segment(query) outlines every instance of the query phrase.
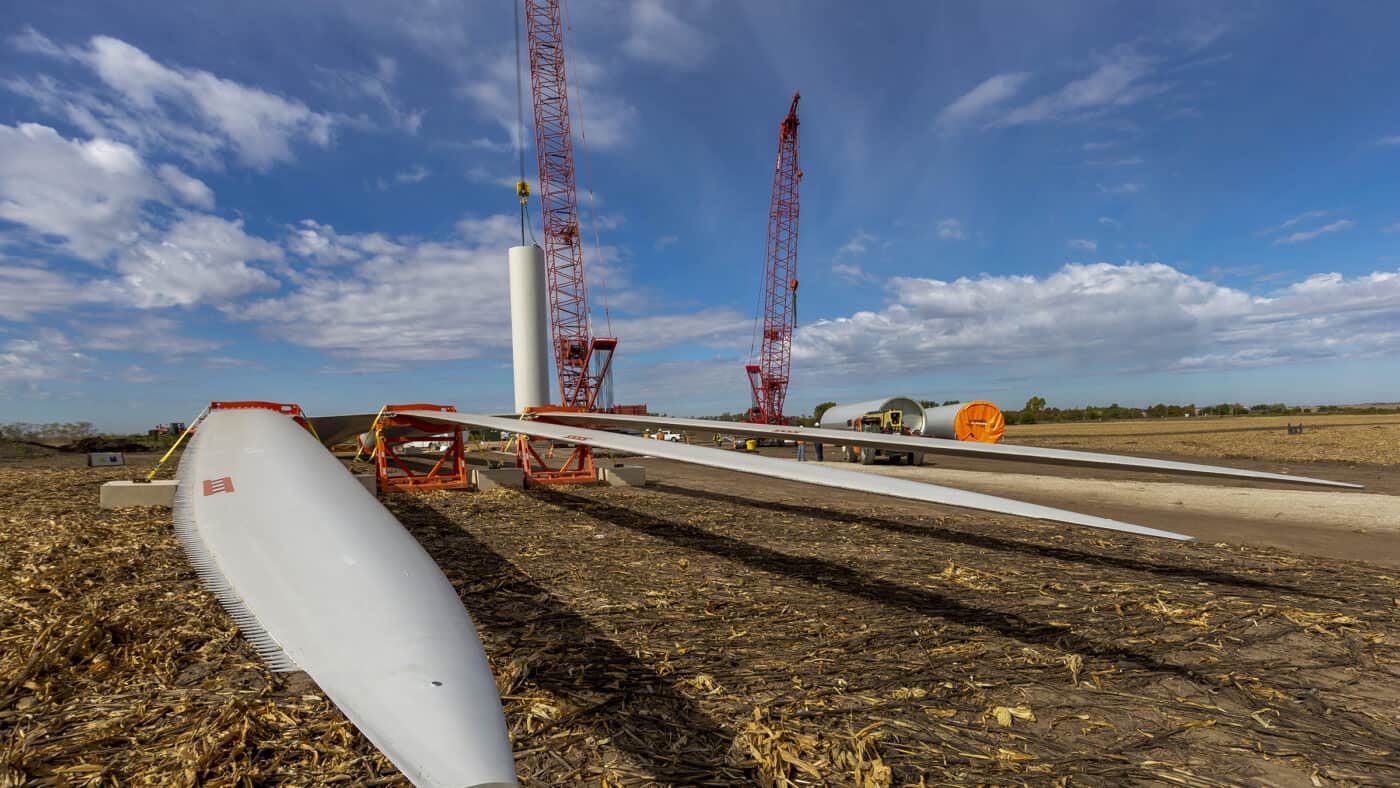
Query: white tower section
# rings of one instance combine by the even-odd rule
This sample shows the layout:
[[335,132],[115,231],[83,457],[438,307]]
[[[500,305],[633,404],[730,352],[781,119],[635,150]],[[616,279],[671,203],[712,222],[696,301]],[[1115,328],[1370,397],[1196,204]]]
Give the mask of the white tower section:
[[537,245],[511,247],[508,254],[514,379],[515,409],[518,414],[528,408],[550,404],[550,365],[545,262],[543,250]]

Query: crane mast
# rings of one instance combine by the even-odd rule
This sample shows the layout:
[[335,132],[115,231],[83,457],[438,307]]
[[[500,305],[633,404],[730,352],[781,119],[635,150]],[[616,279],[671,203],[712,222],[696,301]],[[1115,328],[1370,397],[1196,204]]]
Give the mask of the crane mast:
[[798,219],[799,215],[799,185],[803,174],[799,166],[797,107],[801,92],[795,92],[788,112],[780,124],[778,144],[769,214],[764,279],[764,298],[761,316],[762,334],[758,363],[746,365],[753,401],[748,421],[772,424],[787,424],[783,409],[789,380],[792,338],[796,320]]
[[539,182],[553,348],[562,406],[593,409],[608,372],[617,339],[591,336],[575,179],[573,149],[566,80],[564,31],[559,0],[523,0],[527,33]]

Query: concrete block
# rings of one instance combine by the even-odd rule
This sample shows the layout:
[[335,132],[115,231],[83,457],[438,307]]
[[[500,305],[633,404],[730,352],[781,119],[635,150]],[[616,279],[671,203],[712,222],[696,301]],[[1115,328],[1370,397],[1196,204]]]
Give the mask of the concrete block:
[[494,489],[498,487],[510,487],[520,489],[524,488],[524,471],[518,468],[475,468],[471,470],[471,481],[478,490],[483,491]]
[[355,474],[355,478],[360,482],[371,495],[377,495],[377,473],[362,473],[360,474]]
[[606,484],[613,486],[629,486],[644,487],[646,483],[646,470],[644,466],[613,465],[600,467],[600,479]]
[[144,506],[153,506],[172,507],[178,484],[176,479],[147,482],[139,482],[124,480],[107,482],[102,485],[100,492],[100,507],[105,509]]

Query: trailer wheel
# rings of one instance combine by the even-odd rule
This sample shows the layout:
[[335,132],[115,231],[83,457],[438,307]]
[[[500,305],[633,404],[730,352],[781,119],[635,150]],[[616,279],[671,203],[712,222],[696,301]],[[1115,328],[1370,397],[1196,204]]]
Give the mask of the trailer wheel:
[[869,465],[873,462],[875,451],[870,449],[862,448],[859,453],[859,462],[864,465]]
[[912,453],[910,456],[910,464],[914,466],[922,466],[924,462],[924,455],[921,453]]

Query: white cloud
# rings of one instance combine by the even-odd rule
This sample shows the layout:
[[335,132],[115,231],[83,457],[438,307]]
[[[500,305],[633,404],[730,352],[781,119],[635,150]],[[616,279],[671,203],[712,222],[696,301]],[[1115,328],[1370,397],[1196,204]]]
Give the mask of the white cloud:
[[215,200],[212,190],[202,181],[187,175],[171,164],[161,164],[157,170],[160,178],[170,189],[175,196],[186,204],[206,209],[213,209]]
[[1390,233],[1396,232],[1400,232],[1400,222],[1397,222],[1384,228],[1383,227],[1383,232]]
[[1314,239],[1321,235],[1342,231],[1352,227],[1356,224],[1350,220],[1343,219],[1309,231],[1300,231],[1274,241],[1274,245],[1285,244],[1293,244]]
[[1056,92],[1044,95],[1012,110],[991,125],[1012,126],[1040,122],[1072,120],[1131,105],[1168,89],[1168,85],[1143,82],[1150,74],[1155,63],[1154,59],[1139,54],[1130,47],[1119,47],[1112,52],[1099,67],[1087,76],[1069,83]]
[[313,267],[330,266],[392,258],[404,252],[404,247],[380,233],[366,233],[341,236],[333,226],[306,219],[293,228],[286,241],[287,249],[311,263]]
[[967,236],[960,220],[953,218],[947,218],[937,222],[937,234],[940,239],[947,240],[964,240]]
[[506,153],[514,150],[510,141],[498,142],[485,137],[472,139],[468,144],[469,147],[499,153]]
[[1145,160],[1140,157],[1127,157],[1129,158],[1091,160],[1086,163],[1091,165],[1102,166],[1134,166],[1144,164]]
[[1117,228],[1122,227],[1123,223],[1121,220],[1112,217],[1104,216],[1100,216],[1097,220],[1098,223],[1102,225],[1109,226]]
[[[618,148],[628,140],[640,114],[636,108],[614,90],[611,77],[603,67],[584,54],[576,52],[567,63],[571,124],[576,146],[576,159],[582,155],[581,138],[586,131],[588,147],[592,150],[606,150]],[[514,140],[517,136],[516,69],[513,53],[503,53],[473,72],[473,78],[464,85],[462,92],[474,102]]]
[[679,237],[673,234],[669,234],[658,237],[654,243],[654,249],[660,251],[679,242]]
[[1109,185],[1099,184],[1098,189],[1101,193],[1110,194],[1129,194],[1138,193],[1142,188],[1141,183],[1131,182],[1125,182],[1125,183]]
[[876,236],[861,229],[858,229],[847,243],[838,249],[837,256],[853,256],[865,253],[868,249],[871,242],[878,240]]
[[274,244],[245,234],[241,221],[230,222],[214,216],[191,216],[180,220],[159,238],[138,243],[118,257],[117,268],[123,277],[120,298],[137,307],[189,306],[203,302],[222,304],[244,293],[276,289],[279,283],[262,270],[248,264],[254,260],[274,261],[282,259],[282,249]]
[[1259,231],[1259,235],[1266,235],[1283,230],[1303,222],[1322,218],[1328,215],[1329,212],[1325,210],[1311,210],[1295,216],[1285,221],[1278,225]]
[[64,88],[48,78],[30,82],[11,81],[7,86],[33,98],[48,110],[62,109],[68,119],[93,136],[115,138],[145,150],[160,148],[202,166],[219,167],[221,153],[228,150],[242,163],[260,170],[294,159],[293,145],[303,141],[324,147],[331,142],[333,120],[327,115],[310,110],[305,104],[214,75],[207,71],[168,66],[156,61],[140,49],[113,37],[96,36],[84,47],[60,47],[31,29],[21,37],[29,49],[87,66],[119,99],[120,105],[101,100],[88,91]]
[[79,335],[76,341],[83,349],[153,354],[172,359],[178,359],[191,354],[207,352],[227,343],[183,335],[177,322],[173,319],[146,314],[115,321],[88,321],[72,324],[72,329]]
[[747,346],[751,338],[753,318],[745,316],[730,308],[711,308],[688,314],[671,314],[632,318],[615,318],[612,322],[613,330],[620,343],[619,348],[629,353],[653,352],[679,345],[694,343],[729,349],[738,349]]
[[52,329],[40,329],[31,337],[0,342],[0,392],[23,391],[31,397],[44,398],[48,395],[43,386],[57,381],[74,378],[92,368],[93,359],[79,352],[64,334]]
[[36,124],[22,124],[17,127],[0,125],[0,219],[20,224],[41,235],[60,237],[65,251],[88,260],[101,259],[118,247],[129,242],[142,227],[142,206],[149,201],[163,199],[167,194],[167,186],[151,176],[137,152],[124,144],[104,139],[72,142],[60,136],[54,129]]
[[[393,183],[400,184],[420,183],[429,177],[433,173],[422,165],[416,165],[408,169],[397,171],[393,177]],[[377,180],[377,188],[382,191],[388,189],[392,184],[388,180],[381,178]]]
[[1107,365],[1121,369],[1202,369],[1400,353],[1400,270],[1350,278],[1335,273],[1317,275],[1262,297],[1194,277],[1164,264],[1069,264],[1047,276],[1004,276],[948,281],[899,277],[888,282],[893,302],[883,310],[816,322],[799,328],[794,345],[795,365],[820,365],[825,372],[892,375],[966,364],[968,358],[1001,366],[1057,358],[1078,370]]
[[1103,150],[1114,147],[1117,143],[1114,141],[1093,141],[1084,143],[1081,147],[1083,151],[1096,151]]
[[138,365],[129,365],[122,371],[121,376],[122,380],[128,383],[139,384],[148,384],[158,382],[159,379],[148,370]]
[[693,70],[702,63],[710,49],[709,39],[699,27],[680,18],[676,10],[685,6],[654,0],[635,0],[629,9],[628,20],[628,36],[622,47],[624,53],[637,60]]
[[457,227],[463,238],[444,241],[402,238],[390,242],[380,237],[336,233],[328,225],[302,224],[315,235],[299,246],[318,258],[328,257],[338,264],[335,268],[311,270],[294,293],[224,310],[231,319],[255,321],[292,343],[327,351],[338,357],[394,362],[481,357],[509,348],[509,313],[504,249],[512,238],[518,239],[518,217],[501,215],[463,220]]
[[1385,145],[1400,145],[1400,135],[1395,135],[1382,138],[1378,140],[1378,144]]
[[37,314],[70,306],[77,303],[94,300],[94,294],[76,277],[59,273],[45,268],[0,264],[0,320],[25,321]]
[[876,277],[863,269],[860,265],[856,264],[836,263],[831,266],[832,272],[842,277],[851,282],[858,282],[862,283],[875,281]]
[[1027,72],[1018,72],[997,75],[987,79],[951,103],[940,112],[937,121],[939,127],[948,130],[958,127],[984,114],[989,110],[1017,94],[1031,74]]
[[393,126],[410,134],[417,134],[427,110],[419,109],[405,109],[394,95],[393,88],[398,76],[398,63],[393,57],[380,56],[375,59],[375,68],[371,73],[318,67],[318,71],[323,75],[320,86],[333,93],[344,96],[368,98],[381,106]]
[[1072,249],[1093,253],[1097,251],[1097,244],[1095,240],[1079,239],[1071,239],[1066,244]]

